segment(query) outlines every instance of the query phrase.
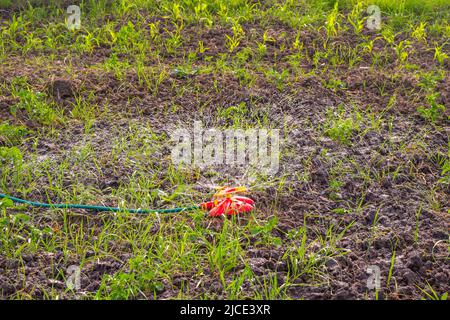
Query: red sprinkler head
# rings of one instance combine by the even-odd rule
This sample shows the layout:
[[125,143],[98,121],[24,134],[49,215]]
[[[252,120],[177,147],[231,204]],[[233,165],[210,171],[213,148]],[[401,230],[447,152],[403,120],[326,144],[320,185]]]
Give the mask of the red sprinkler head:
[[213,201],[206,202],[201,204],[201,207],[206,210],[209,210],[209,215],[212,216],[233,215],[241,213],[250,212],[254,207],[254,201],[247,197],[236,195],[234,195],[240,192],[246,192],[248,188],[244,187],[235,187],[231,188],[225,187],[220,187],[213,197]]

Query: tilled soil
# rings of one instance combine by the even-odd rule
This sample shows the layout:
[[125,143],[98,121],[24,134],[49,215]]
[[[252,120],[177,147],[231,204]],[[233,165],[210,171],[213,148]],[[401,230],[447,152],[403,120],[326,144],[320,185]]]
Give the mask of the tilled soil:
[[[426,122],[415,111],[425,95],[418,90],[411,94],[407,90],[417,88],[417,81],[405,72],[402,77],[393,77],[386,68],[384,72],[375,72],[362,68],[343,71],[340,76],[348,85],[347,89],[335,90],[325,88],[321,76],[304,76],[282,90],[260,78],[252,88],[242,87],[233,75],[212,76],[201,74],[180,78],[173,75],[161,85],[157,94],[151,94],[139,85],[134,75],[121,82],[108,73],[88,71],[89,65],[102,61],[109,55],[108,49],[101,48],[92,55],[74,62],[77,71],[74,79],[63,78],[63,60],[57,60],[49,70],[35,69],[29,62],[22,64],[21,58],[11,58],[2,68],[0,79],[9,83],[13,77],[26,76],[35,88],[49,93],[60,107],[70,110],[75,92],[94,91],[94,103],[109,114],[93,123],[94,137],[86,135],[82,124],[75,122],[67,124],[57,137],[44,137],[38,140],[35,153],[43,158],[61,162],[69,151],[89,141],[99,157],[108,155],[115,138],[132,123],[142,129],[151,124],[153,134],[167,136],[172,125],[188,125],[194,120],[201,120],[205,127],[225,125],[217,116],[217,108],[246,103],[248,111],[247,122],[253,124],[266,117],[273,128],[288,126],[281,148],[290,152],[282,153],[279,175],[287,177],[281,190],[272,186],[258,188],[251,196],[256,200],[258,213],[262,219],[275,214],[279,223],[271,234],[282,239],[282,245],[276,248],[249,245],[246,250],[248,264],[257,276],[276,272],[282,284],[291,266],[281,257],[289,245],[287,239],[289,232],[306,225],[309,239],[317,239],[317,234],[326,237],[331,225],[338,234],[346,228],[345,235],[334,244],[346,253],[323,263],[324,278],[316,281],[306,277],[297,280],[304,285],[292,286],[288,291],[288,297],[311,299],[365,299],[374,297],[374,292],[367,289],[368,267],[380,267],[382,284],[378,298],[397,299],[419,298],[427,282],[437,292],[449,292],[450,272],[448,258],[450,189],[437,183],[442,174],[434,156],[447,152],[449,131],[448,122],[440,123],[443,130]],[[0,298],[11,298],[21,291],[33,298],[46,298],[43,292],[55,290],[63,297],[74,297],[65,290],[64,271],[78,260],[74,257],[66,257],[60,252],[38,252],[23,254],[21,260],[0,255]],[[106,163],[100,175],[89,174],[91,162],[82,168],[75,167],[64,178],[69,186],[75,173],[81,183],[103,191],[99,196],[105,205],[115,205],[110,191],[132,180],[133,167],[124,158],[112,163]],[[358,135],[353,135],[348,144],[334,141],[322,132],[328,110],[336,111],[341,104],[349,114],[355,104],[362,113],[370,110],[384,119],[377,130],[364,130],[369,124],[363,121]],[[104,276],[122,270],[133,255],[133,248],[126,243],[111,243],[116,247],[117,257],[92,258],[83,268],[80,282],[84,292],[93,293],[97,291]],[[164,283],[164,289],[157,293],[158,298],[173,298],[187,282],[194,297],[208,292],[219,298],[224,297],[222,284],[211,270],[205,274],[201,286],[196,285],[199,279],[186,274],[174,275],[172,283]],[[210,176],[210,169],[200,170],[200,176],[193,179],[193,185],[201,192],[209,192],[204,185],[227,181],[230,185],[246,182],[243,171],[238,168],[219,167],[220,176]],[[20,110],[14,117],[8,110],[16,102],[8,95],[0,98],[0,119],[24,125],[33,130],[40,130],[39,125],[31,121]],[[213,29],[200,36],[212,53],[224,51],[221,29]],[[99,217],[80,211],[71,217],[73,224],[83,221],[87,229],[101,228],[105,214]],[[44,210],[34,210],[33,219],[38,226],[61,220]],[[438,84],[441,104],[448,105],[449,77]],[[152,156],[166,168],[170,149],[165,146]],[[310,254],[326,250],[320,243],[312,241],[307,245]],[[302,36],[309,50],[313,50],[314,34]],[[414,57],[426,63],[434,58],[426,51]],[[222,221],[211,219],[206,222],[209,228],[220,229]],[[397,101],[389,110],[382,112],[394,93]],[[189,89],[180,97],[173,90],[182,85]],[[46,195],[33,191],[33,199],[45,201]],[[340,188],[332,188],[329,182],[339,177]],[[245,267],[241,261],[231,272],[237,274]],[[386,84],[384,97],[378,95],[380,83]],[[177,112],[166,112],[171,105],[177,105]],[[353,38],[344,36],[339,41],[351,42]],[[44,176],[36,184],[49,184]],[[245,283],[242,291],[251,290],[250,284]],[[25,146],[31,150],[33,142],[29,140]],[[287,31],[281,28],[274,35]],[[195,35],[190,44],[197,43]],[[50,190],[49,197],[57,198]]]

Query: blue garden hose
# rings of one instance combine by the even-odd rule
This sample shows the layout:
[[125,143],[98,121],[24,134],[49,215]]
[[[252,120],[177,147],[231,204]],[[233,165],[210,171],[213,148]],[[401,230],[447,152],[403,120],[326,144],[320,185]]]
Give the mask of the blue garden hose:
[[176,213],[180,212],[196,210],[202,207],[199,205],[187,207],[181,207],[169,209],[130,209],[114,207],[102,206],[87,205],[75,204],[53,204],[36,202],[22,199],[3,194],[0,193],[0,199],[5,198],[17,203],[25,204],[36,207],[48,208],[57,209],[55,208],[64,209],[82,209],[89,210],[97,212],[126,212],[138,214],[161,213]]

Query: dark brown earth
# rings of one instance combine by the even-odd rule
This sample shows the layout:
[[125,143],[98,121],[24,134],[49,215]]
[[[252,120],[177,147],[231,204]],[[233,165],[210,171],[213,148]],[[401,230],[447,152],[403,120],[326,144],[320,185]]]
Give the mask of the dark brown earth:
[[[381,289],[380,297],[391,299],[417,298],[420,293],[417,284],[424,285],[426,280],[437,292],[450,292],[450,270],[448,260],[450,193],[448,187],[434,188],[441,174],[434,157],[448,146],[449,122],[442,124],[446,131],[440,131],[426,123],[416,112],[425,95],[417,86],[417,81],[405,70],[401,77],[388,72],[397,65],[392,61],[379,72],[363,68],[343,69],[335,75],[346,83],[348,88],[334,91],[323,86],[322,76],[310,75],[295,79],[289,88],[279,90],[260,77],[252,88],[242,87],[234,75],[213,76],[201,74],[180,78],[173,75],[163,82],[155,96],[140,86],[135,75],[129,73],[123,83],[107,72],[87,70],[90,65],[104,61],[109,55],[109,49],[101,48],[72,62],[77,71],[72,79],[63,78],[63,54],[49,70],[35,69],[20,57],[13,58],[1,68],[0,79],[8,81],[17,76],[27,76],[35,90],[47,90],[60,108],[70,108],[75,92],[84,89],[94,92],[94,101],[102,109],[108,100],[110,117],[95,122],[94,129],[98,134],[94,142],[100,153],[108,152],[106,146],[117,128],[126,128],[129,118],[152,124],[157,133],[165,134],[168,123],[184,123],[198,119],[209,125],[216,125],[217,107],[235,105],[243,102],[248,105],[250,122],[267,115],[272,124],[283,124],[286,120],[295,127],[283,147],[293,151],[282,162],[280,172],[307,172],[311,178],[305,183],[292,174],[286,182],[287,187],[281,191],[271,187],[251,193],[259,208],[269,205],[276,213],[279,223],[273,235],[285,240],[289,232],[306,224],[311,238],[318,234],[325,236],[331,224],[340,230],[353,223],[336,245],[349,253],[323,263],[327,277],[323,285],[294,287],[289,290],[289,297],[310,299],[356,299],[373,298],[366,288],[367,268],[372,265],[380,266],[384,284],[389,272],[391,258],[394,251],[396,258],[390,287]],[[0,255],[0,297],[8,299],[22,289],[32,298],[46,298],[38,287],[53,288],[65,295],[62,275],[68,266],[77,263],[58,252],[48,254],[23,255],[23,262]],[[383,111],[394,93],[397,98],[395,105],[383,115],[392,119],[392,129],[384,123],[378,132],[370,131],[361,137],[354,137],[347,146],[332,140],[313,129],[323,124],[326,108],[353,102],[362,110]],[[258,276],[277,271],[279,282],[283,282],[290,265],[280,257],[287,248],[263,249],[250,245],[247,249],[253,272]],[[83,124],[73,123],[68,130],[52,140],[41,139],[37,147],[38,153],[63,158],[65,150],[84,137]],[[85,292],[96,292],[104,274],[115,274],[124,264],[114,259],[91,260],[82,271],[82,287]],[[103,175],[93,179],[87,175],[83,183],[102,189],[105,195],[120,184],[128,181],[131,169],[127,167],[106,168]],[[213,29],[200,36],[188,28],[184,32],[188,39],[185,50],[202,38],[212,54],[226,51],[223,40],[224,29]],[[38,130],[23,114],[10,115],[9,108],[15,103],[11,97],[3,96],[0,100],[0,118]],[[201,286],[192,290],[191,294],[216,293],[221,297],[221,285],[211,270]],[[342,187],[337,193],[330,188],[333,165],[349,156],[353,162],[341,169]],[[195,287],[194,281],[186,275],[174,276],[174,282],[158,294],[158,298],[174,297],[185,281]],[[104,216],[96,217],[84,212],[72,217],[73,221],[83,220],[90,228],[101,228]],[[429,64],[433,59],[432,53],[417,49],[410,62]],[[321,40],[317,34],[304,34],[305,44],[312,55]],[[438,86],[442,104],[448,106],[449,75]],[[132,248],[125,243],[116,245],[122,261],[126,261],[132,256]],[[43,225],[60,224],[60,217],[49,217],[43,209],[41,218],[34,216]],[[426,203],[425,198],[434,189],[435,200],[442,205],[437,210]],[[201,89],[176,96],[175,89],[180,85]],[[336,213],[337,208],[365,206],[360,212]],[[357,173],[356,166],[365,167],[370,180],[365,180]],[[232,184],[236,172],[223,170],[222,175]],[[163,109],[173,103],[179,106],[177,113],[165,113]],[[168,62],[175,66],[183,57],[167,56]],[[336,42],[352,43],[353,38],[344,34]],[[287,38],[294,36],[280,25],[274,36],[288,32]],[[311,253],[323,250],[319,243],[311,243]],[[422,150],[416,148],[418,139],[424,139],[427,143]],[[221,228],[221,221],[210,220],[210,228]],[[379,95],[380,84],[385,85],[386,96]],[[202,176],[196,183],[215,180]],[[33,199],[44,200],[46,196],[36,193]],[[398,152],[399,145],[405,145],[407,152]],[[372,225],[377,213],[376,236]],[[195,112],[200,105],[204,106],[202,114]],[[245,266],[241,263],[233,271],[238,272]],[[375,178],[382,172],[386,173],[380,181]],[[26,278],[16,276],[25,269]],[[331,161],[324,160],[323,152],[329,155]],[[418,238],[413,239],[418,222]],[[304,70],[312,69],[312,65],[305,65]],[[13,63],[20,63],[23,67],[17,68]],[[304,283],[312,280],[305,276]],[[304,166],[308,158],[310,166]],[[49,183],[44,180],[35,183]]]

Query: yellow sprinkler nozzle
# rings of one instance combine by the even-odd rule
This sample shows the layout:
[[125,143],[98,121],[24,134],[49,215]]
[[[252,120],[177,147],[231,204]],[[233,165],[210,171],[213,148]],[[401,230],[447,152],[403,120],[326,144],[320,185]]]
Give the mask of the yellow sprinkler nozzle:
[[245,193],[248,191],[246,187],[244,186],[240,186],[231,188],[224,186],[226,187],[218,187],[216,192],[213,196],[213,198],[217,198],[230,197],[234,194],[239,193]]

